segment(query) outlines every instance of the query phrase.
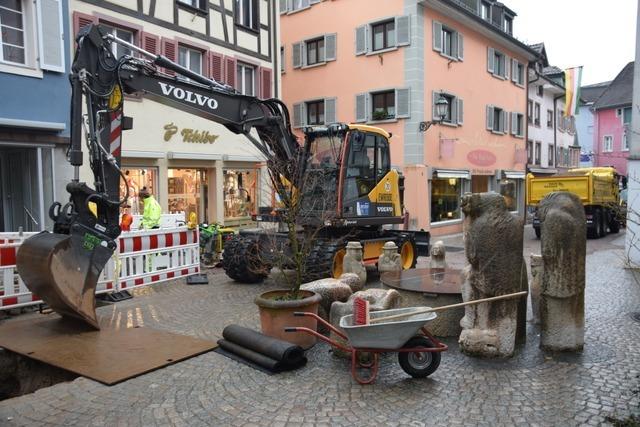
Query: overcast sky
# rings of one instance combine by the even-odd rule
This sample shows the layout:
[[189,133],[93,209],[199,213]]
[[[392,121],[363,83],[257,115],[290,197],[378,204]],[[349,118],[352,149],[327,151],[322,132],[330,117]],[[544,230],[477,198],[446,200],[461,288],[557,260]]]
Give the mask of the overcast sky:
[[520,40],[528,44],[544,42],[550,64],[563,69],[583,65],[582,85],[612,80],[627,63],[634,60],[635,52],[635,33],[637,0],[503,0],[501,1],[518,14],[514,23],[514,35]]

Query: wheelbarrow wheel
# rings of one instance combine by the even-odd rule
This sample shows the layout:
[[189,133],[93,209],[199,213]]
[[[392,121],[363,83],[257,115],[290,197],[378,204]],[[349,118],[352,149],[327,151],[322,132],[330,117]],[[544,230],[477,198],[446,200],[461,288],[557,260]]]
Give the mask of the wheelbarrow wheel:
[[[398,360],[401,367],[406,373],[415,378],[424,378],[436,371],[439,366],[441,359],[441,352],[402,352],[398,354]],[[405,344],[403,348],[410,348],[421,347],[434,348],[435,346],[429,339],[423,336],[414,336]]]

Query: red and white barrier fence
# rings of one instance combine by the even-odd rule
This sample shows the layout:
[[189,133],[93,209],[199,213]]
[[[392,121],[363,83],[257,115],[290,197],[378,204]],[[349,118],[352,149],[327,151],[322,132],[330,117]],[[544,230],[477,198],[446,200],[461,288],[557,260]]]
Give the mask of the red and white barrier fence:
[[[121,291],[188,276],[199,272],[199,235],[197,229],[190,230],[186,227],[157,229],[140,231],[123,232],[118,239],[118,247],[104,268],[96,288],[96,294]],[[40,299],[29,291],[17,272],[16,265],[16,253],[22,242],[35,233],[0,233],[0,310],[20,307],[43,303]]]

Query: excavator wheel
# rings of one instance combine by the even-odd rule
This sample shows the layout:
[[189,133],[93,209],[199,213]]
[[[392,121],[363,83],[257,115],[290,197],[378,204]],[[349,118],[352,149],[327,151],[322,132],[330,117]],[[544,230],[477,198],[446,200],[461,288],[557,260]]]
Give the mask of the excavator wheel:
[[401,256],[401,261],[402,269],[404,270],[412,268],[415,268],[417,261],[418,253],[416,244],[414,239],[410,236],[405,236],[400,239],[400,243],[398,244],[399,252]]
[[308,256],[305,274],[303,278],[304,282],[308,282],[330,277],[339,278],[342,273],[342,265],[344,256],[346,252],[344,245],[334,241],[321,240],[317,240],[315,245],[310,251]]
[[258,283],[264,280],[269,274],[271,267],[263,262],[260,258],[260,250],[258,242],[250,238],[236,235],[225,242],[222,264],[226,274],[234,280],[243,283]]

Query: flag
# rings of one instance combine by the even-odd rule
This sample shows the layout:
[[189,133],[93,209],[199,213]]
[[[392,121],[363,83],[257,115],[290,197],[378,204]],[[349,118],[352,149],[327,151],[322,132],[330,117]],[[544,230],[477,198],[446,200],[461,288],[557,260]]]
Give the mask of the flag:
[[579,105],[582,70],[582,66],[578,67],[570,68],[564,71],[565,75],[565,101],[564,116],[568,116],[577,115],[579,111]]

